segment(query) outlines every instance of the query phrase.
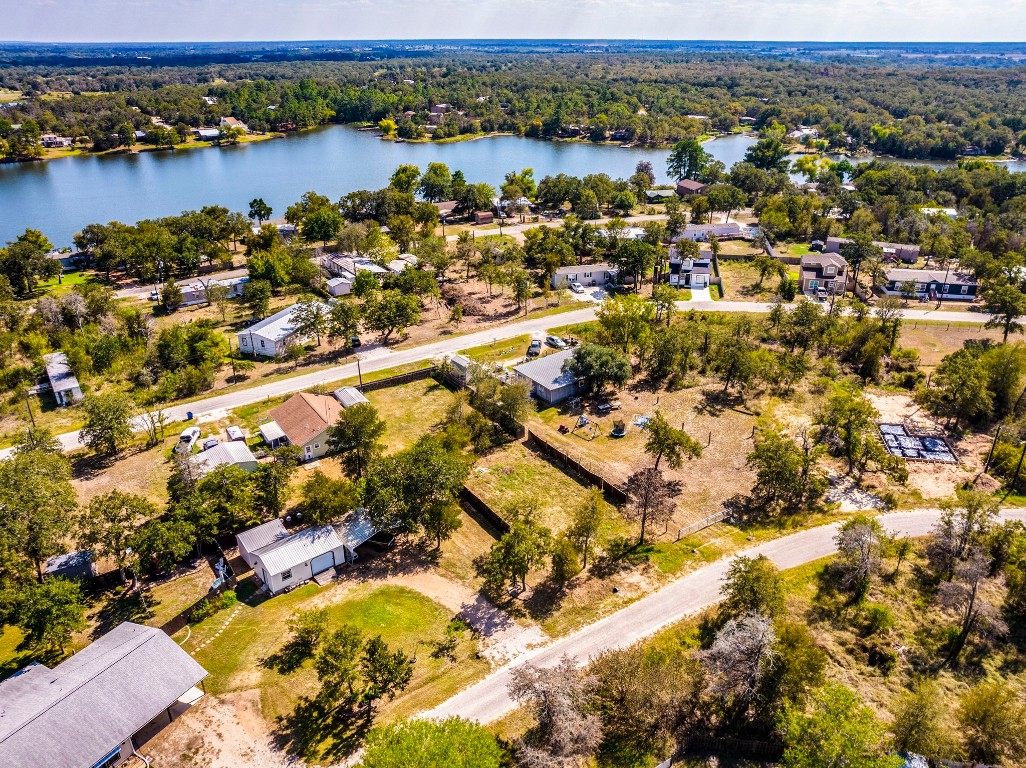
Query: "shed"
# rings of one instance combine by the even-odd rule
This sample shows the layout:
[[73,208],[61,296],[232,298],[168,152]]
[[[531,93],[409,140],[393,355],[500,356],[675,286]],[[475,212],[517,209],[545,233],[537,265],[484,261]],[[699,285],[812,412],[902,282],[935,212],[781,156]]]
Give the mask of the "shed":
[[539,399],[550,404],[555,404],[576,394],[579,389],[579,380],[571,373],[563,370],[563,364],[573,356],[573,349],[566,349],[516,366],[513,370],[518,376],[531,384],[532,394]]
[[218,468],[224,466],[237,466],[249,473],[254,472],[259,466],[256,458],[244,441],[233,440],[229,442],[220,443],[189,458],[194,471],[199,477],[203,477]]
[[269,421],[259,426],[258,430],[263,440],[268,447],[273,450],[283,445],[287,445],[287,439],[284,432],[275,421]]
[[347,386],[338,389],[333,392],[333,395],[344,408],[349,408],[357,404],[370,402],[363,393],[357,387]]
[[236,541],[240,556],[250,567],[254,567],[255,560],[251,554],[289,535],[281,519],[277,518],[245,531],[236,534]]
[[454,377],[458,382],[465,383],[471,368],[475,364],[470,358],[461,354],[452,354],[447,359],[448,364],[452,367]]
[[342,277],[335,277],[330,279],[325,283],[329,294],[334,297],[349,294],[352,290],[353,284],[353,280]]
[[43,569],[44,577],[79,578],[92,578],[97,575],[92,550],[81,550],[49,558]]
[[71,369],[66,353],[62,352],[56,352],[42,356],[48,378],[53,392],[58,405],[65,406],[81,401],[84,396],[79,383]]

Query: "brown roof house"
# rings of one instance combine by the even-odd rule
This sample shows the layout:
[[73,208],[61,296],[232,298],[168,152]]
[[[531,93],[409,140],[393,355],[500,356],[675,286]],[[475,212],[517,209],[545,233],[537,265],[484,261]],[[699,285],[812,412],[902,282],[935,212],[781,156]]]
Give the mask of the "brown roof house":
[[847,261],[837,253],[827,253],[802,255],[801,262],[801,289],[805,295],[822,297],[830,295],[843,293],[846,286]]
[[325,455],[328,451],[327,430],[336,423],[343,409],[339,402],[333,397],[314,394],[298,393],[281,405],[271,410],[270,414],[277,426],[290,444],[301,448],[304,460],[311,460]]
[[679,196],[686,197],[704,194],[708,189],[709,185],[690,179],[682,179],[676,183],[676,191]]

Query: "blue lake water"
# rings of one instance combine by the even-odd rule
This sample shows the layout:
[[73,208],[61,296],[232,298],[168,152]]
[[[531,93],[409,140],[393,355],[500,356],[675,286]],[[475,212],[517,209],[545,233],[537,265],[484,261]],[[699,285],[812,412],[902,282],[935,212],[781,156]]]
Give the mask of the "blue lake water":
[[[379,139],[374,133],[333,125],[274,140],[231,147],[142,153],[131,155],[73,157],[38,163],[0,165],[0,243],[11,240],[28,226],[42,230],[57,246],[70,245],[73,234],[88,223],[118,220],[127,223],[217,204],[245,212],[251,199],[261,196],[279,216],[306,191],[313,190],[335,199],[355,189],[375,189],[385,186],[396,165],[409,162],[424,168],[431,162],[445,162],[452,170],[461,169],[468,181],[499,184],[508,171],[532,167],[536,179],[561,172],[576,176],[604,172],[614,178],[631,176],[638,161],[648,160],[664,182],[667,149],[623,148],[579,142],[553,142],[506,136],[449,144],[395,143]],[[729,167],[742,158],[753,139],[739,135],[716,139],[705,145],[709,153]]]

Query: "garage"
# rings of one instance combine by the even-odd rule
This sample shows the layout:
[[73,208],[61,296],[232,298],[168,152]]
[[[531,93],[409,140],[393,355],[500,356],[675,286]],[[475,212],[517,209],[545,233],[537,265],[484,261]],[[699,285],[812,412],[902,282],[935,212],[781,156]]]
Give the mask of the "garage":
[[703,288],[708,287],[708,277],[709,276],[705,275],[696,274],[692,276],[692,286],[699,288]]
[[316,557],[311,560],[311,569],[312,575],[316,575],[333,567],[335,564],[333,551],[329,551]]

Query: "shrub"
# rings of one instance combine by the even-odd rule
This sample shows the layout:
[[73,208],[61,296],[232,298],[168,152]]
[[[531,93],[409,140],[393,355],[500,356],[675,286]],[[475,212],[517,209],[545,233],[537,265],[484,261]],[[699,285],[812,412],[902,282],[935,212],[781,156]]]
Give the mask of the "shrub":
[[892,613],[889,608],[880,604],[870,603],[864,606],[863,613],[864,627],[867,634],[872,635],[882,633],[887,631],[894,627],[894,618]]
[[188,620],[190,624],[197,624],[225,609],[234,606],[238,601],[237,596],[234,590],[229,590],[211,599],[205,598],[198,603],[190,614]]

